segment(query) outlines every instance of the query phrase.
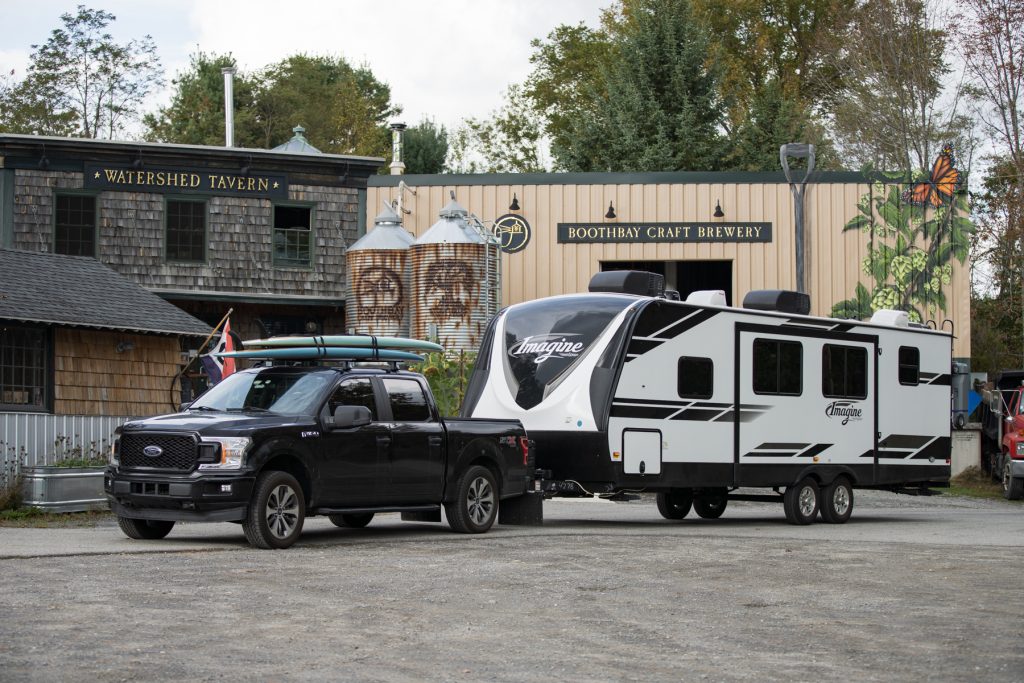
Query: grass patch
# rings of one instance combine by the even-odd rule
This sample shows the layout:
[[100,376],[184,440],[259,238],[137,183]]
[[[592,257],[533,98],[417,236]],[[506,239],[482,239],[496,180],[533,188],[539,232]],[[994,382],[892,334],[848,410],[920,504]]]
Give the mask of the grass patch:
[[41,528],[84,528],[105,525],[114,521],[114,515],[108,510],[102,510],[68,513],[60,513],[48,512],[30,507],[24,507],[16,509],[0,511],[0,527]]
[[997,499],[1004,500],[1001,482],[993,481],[989,475],[976,466],[971,466],[950,480],[950,486],[945,495],[963,496],[976,498]]

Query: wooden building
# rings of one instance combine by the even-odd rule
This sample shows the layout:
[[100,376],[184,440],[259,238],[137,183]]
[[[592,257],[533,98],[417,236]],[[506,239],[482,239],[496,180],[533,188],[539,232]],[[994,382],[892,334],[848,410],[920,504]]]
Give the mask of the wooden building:
[[[793,192],[783,173],[679,173],[500,174],[377,176],[370,178],[366,208],[372,214],[383,202],[398,203],[404,227],[418,237],[426,231],[452,196],[495,232],[502,244],[502,304],[507,305],[544,296],[585,291],[591,276],[601,270],[633,268],[657,271],[684,297],[693,290],[724,289],[729,305],[739,305],[746,293],[755,289],[800,289],[797,282],[796,213]],[[870,316],[870,308],[908,308],[920,322],[954,329],[954,357],[970,362],[970,297],[967,243],[970,222],[953,207],[917,207],[903,202],[903,185],[848,172],[810,175],[804,199],[804,290],[810,294],[813,315]]]

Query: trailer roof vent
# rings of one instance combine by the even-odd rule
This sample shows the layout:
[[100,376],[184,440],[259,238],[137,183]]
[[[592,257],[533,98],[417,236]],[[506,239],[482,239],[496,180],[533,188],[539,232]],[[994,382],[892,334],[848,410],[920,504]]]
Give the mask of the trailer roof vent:
[[687,297],[686,302],[691,304],[717,306],[728,306],[724,290],[699,290],[690,293]]
[[665,291],[665,281],[662,275],[645,271],[638,271],[624,270],[622,271],[608,271],[597,273],[592,277],[589,286],[589,292],[602,292],[631,294],[643,296],[662,297]]
[[742,306],[746,309],[773,311],[795,314],[806,315],[810,312],[810,297],[805,293],[786,290],[752,290],[744,297]]
[[898,327],[902,327],[906,328],[910,326],[909,316],[907,312],[903,311],[887,309],[883,309],[875,312],[872,316],[870,322],[877,324]]

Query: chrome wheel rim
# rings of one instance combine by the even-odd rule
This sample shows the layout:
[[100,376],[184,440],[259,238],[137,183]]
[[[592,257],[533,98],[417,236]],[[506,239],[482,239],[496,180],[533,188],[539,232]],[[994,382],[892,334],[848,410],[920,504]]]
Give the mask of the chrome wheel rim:
[[467,496],[467,507],[470,518],[474,524],[479,525],[487,521],[493,513],[495,500],[493,487],[485,477],[481,476],[476,478],[470,483]]
[[297,526],[299,517],[299,507],[298,498],[294,490],[289,486],[281,484],[273,489],[267,499],[266,511],[266,519],[269,530],[276,539],[286,539],[293,533]]
[[1011,466],[1009,461],[1004,466],[1002,482],[1004,493],[1008,491],[1010,487],[1011,481]]
[[815,507],[815,495],[813,489],[809,486],[805,486],[800,490],[798,500],[798,508],[802,516],[809,517],[813,514]]
[[850,494],[849,489],[845,486],[837,486],[833,496],[833,509],[838,516],[844,516],[850,508]]

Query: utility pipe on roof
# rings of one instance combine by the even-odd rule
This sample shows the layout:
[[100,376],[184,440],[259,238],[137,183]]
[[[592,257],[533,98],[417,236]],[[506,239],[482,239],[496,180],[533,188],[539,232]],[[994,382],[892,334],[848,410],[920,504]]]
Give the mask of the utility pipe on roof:
[[225,146],[229,148],[234,146],[233,105],[233,77],[237,70],[235,67],[226,67],[221,69],[224,77],[225,113],[225,131],[226,139]]
[[[805,271],[805,248],[804,244],[805,230],[804,197],[807,183],[814,169],[815,161],[815,150],[814,145],[801,143],[788,143],[780,146],[780,162],[794,198],[795,208],[795,241],[796,277],[796,290],[806,294]],[[788,161],[788,157],[807,158],[807,166],[803,179],[798,182],[793,181]]]

